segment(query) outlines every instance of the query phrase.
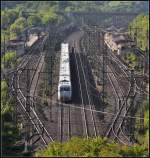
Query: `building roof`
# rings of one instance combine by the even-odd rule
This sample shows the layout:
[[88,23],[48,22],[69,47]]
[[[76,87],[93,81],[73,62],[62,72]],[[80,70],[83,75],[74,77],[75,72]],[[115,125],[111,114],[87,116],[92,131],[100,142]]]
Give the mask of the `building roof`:
[[121,41],[119,40],[125,41],[126,40],[124,36],[122,35],[114,35],[113,33],[112,38],[112,39],[114,42]]
[[113,34],[112,33],[111,37],[114,43],[115,42],[117,44],[130,42],[134,42],[130,39],[129,39],[127,35]]

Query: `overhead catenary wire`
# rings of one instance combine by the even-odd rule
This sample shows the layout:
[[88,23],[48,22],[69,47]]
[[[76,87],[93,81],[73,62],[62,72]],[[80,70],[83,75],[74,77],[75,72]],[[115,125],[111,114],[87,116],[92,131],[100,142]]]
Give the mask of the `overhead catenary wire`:
[[[93,110],[86,108],[83,109],[88,110],[89,110],[94,112],[106,114],[114,116],[113,115],[115,116],[116,114],[115,113],[105,112],[104,112],[100,110]],[[127,116],[120,115],[119,117],[129,118],[133,119],[137,119],[141,120],[139,119],[149,120],[149,118],[144,118],[137,116],[134,117],[132,116],[127,115]],[[61,104],[61,105],[70,107],[78,109],[82,109],[82,107],[80,106],[75,105],[71,104],[69,104],[61,103]],[[52,100],[53,106],[59,105],[60,103],[59,103],[55,100]],[[39,104],[37,105],[41,105],[41,104],[34,101],[34,103]],[[40,97],[35,97],[38,98],[42,98]]]

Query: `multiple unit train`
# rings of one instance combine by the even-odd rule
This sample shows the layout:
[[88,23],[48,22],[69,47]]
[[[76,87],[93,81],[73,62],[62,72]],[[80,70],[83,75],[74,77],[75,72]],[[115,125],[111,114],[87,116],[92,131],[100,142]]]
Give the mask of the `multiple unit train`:
[[58,100],[64,102],[72,101],[71,100],[72,94],[71,77],[70,70],[70,66],[69,49],[69,44],[67,43],[62,43],[61,45],[61,49],[60,66],[59,78],[58,91]]

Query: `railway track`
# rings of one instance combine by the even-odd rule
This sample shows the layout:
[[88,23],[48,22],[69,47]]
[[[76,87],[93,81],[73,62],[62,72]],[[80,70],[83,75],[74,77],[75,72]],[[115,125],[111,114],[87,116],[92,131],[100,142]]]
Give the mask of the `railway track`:
[[[114,73],[108,73],[108,79],[109,79],[111,84],[116,97],[116,101],[118,105],[118,112],[115,117],[111,125],[106,134],[107,137],[111,135],[112,138],[115,139],[117,138],[118,141],[123,143],[124,144],[129,144],[129,140],[127,136],[126,136],[122,130],[123,119],[121,120],[119,116],[121,115],[125,116],[126,114],[126,110],[125,106],[127,106],[127,98],[126,101],[122,100],[122,96],[123,98],[124,94],[128,94],[129,92],[128,88],[124,88],[124,85],[123,87],[121,82],[121,84],[118,83],[120,83],[117,78],[118,76],[117,71],[114,71],[113,67],[107,66],[109,71]],[[122,77],[126,78],[127,74],[123,68]],[[115,60],[116,63],[116,59],[113,58],[113,62]],[[96,89],[93,86],[92,87],[92,88]],[[130,87],[128,86],[126,85],[126,87]],[[91,86],[91,84],[89,85]],[[121,134],[121,138],[120,136]],[[111,59],[112,61],[112,58]],[[91,65],[90,66],[91,68]]]
[[[118,109],[117,113],[112,122],[110,126],[105,135],[106,137],[110,137],[114,139],[116,139],[120,142],[124,144],[126,144],[131,145],[131,144],[128,137],[126,136],[122,130],[122,129],[124,118],[125,117],[129,109],[129,107],[127,103],[128,98],[130,91],[130,85],[129,88],[128,93],[125,89],[125,91],[120,87],[119,82],[113,69],[111,68],[113,67],[107,66],[109,71],[112,72],[110,76],[109,72],[107,75],[109,80],[111,84],[117,100],[116,100],[118,105]],[[122,98],[123,98],[125,94],[127,94],[126,98],[122,100]],[[120,116],[124,116],[124,117],[120,117]]]
[[114,72],[112,74],[116,79],[120,88],[122,89],[122,95],[121,93],[122,97],[125,96],[125,93],[126,95],[130,86],[129,84],[130,82],[129,83],[130,79],[130,76],[127,76],[126,72],[120,68],[118,68],[118,67],[112,60],[112,64],[109,65],[110,72]]
[[[115,63],[118,64],[118,65],[122,70],[126,76],[127,77],[131,76],[131,70],[127,67],[129,66],[127,66],[120,61],[110,50],[109,53],[110,57],[114,60],[113,61],[117,62]],[[143,88],[142,90],[139,84],[137,79],[136,78],[135,76],[134,78],[135,85],[136,89],[135,90],[139,95],[142,91],[142,93],[147,94],[148,94]]]
[[[30,59],[31,59],[33,53],[35,49],[41,48],[40,47],[39,43],[40,45],[40,41],[41,43],[44,39],[43,38],[45,37],[41,37],[38,41],[37,39],[37,43],[36,41],[31,47],[29,51],[28,49],[28,52],[22,55],[21,58],[21,60],[18,66],[17,65],[17,70],[15,69],[12,70],[7,73],[6,75],[9,76],[10,80],[9,78],[10,81],[12,77],[15,72],[19,70],[19,68],[23,67],[27,65],[27,61]],[[16,57],[19,58],[20,56]]]
[[[113,61],[119,67],[117,68],[121,70],[120,71],[116,70],[113,68],[109,66],[108,67],[108,71],[113,72],[111,75],[108,72],[108,77],[110,81],[112,87],[116,97],[116,101],[118,105],[118,111],[105,135],[107,137],[111,137],[112,139],[116,139],[120,142],[124,144],[132,145],[129,139],[124,132],[122,128],[123,127],[124,119],[124,118],[127,114],[127,113],[130,108],[130,107],[127,103],[128,97],[130,93],[130,86],[132,85],[127,85],[128,81],[127,79],[131,76],[131,72],[129,71],[128,67],[121,62],[119,60],[113,53],[113,55],[109,53],[109,59]],[[122,78],[126,79],[126,85],[124,82],[124,85],[122,80],[121,82],[118,78],[118,73]],[[127,95],[126,96],[125,100],[121,98],[125,95]],[[94,90],[95,88],[90,83],[90,85]],[[121,71],[121,75],[119,74]],[[121,116],[122,116],[124,117],[120,117]],[[89,63],[90,65],[90,62]]]
[[[69,140],[71,137],[71,122],[70,109],[69,105],[68,107],[64,107],[62,102],[61,102],[57,100],[54,104],[53,102],[52,104],[57,106],[58,114],[58,118],[57,131],[58,129],[57,134],[57,140],[61,142],[63,142]],[[58,94],[57,88],[58,90],[58,84],[57,87],[56,91]],[[60,55],[59,58],[60,60]],[[60,68],[60,65],[59,66]]]
[[44,54],[41,54],[41,55],[38,60],[38,62],[35,68],[36,70],[36,72],[35,70],[31,79],[30,93],[31,99],[31,106],[34,107],[34,105],[33,101],[35,97],[36,93],[35,95],[37,87],[40,75],[41,72],[44,64]]
[[[30,116],[34,117],[31,119],[33,119],[32,124],[34,123],[34,126],[37,131],[37,132],[40,136],[44,144],[45,145],[46,145],[50,142],[53,141],[53,140],[49,133],[45,127],[45,126],[39,118],[36,113],[34,108],[31,105],[30,109],[31,107]],[[41,60],[39,60],[39,61],[36,68],[37,70],[35,74],[34,74],[35,76],[31,83],[32,87],[31,97],[30,100],[31,98],[31,103],[33,103],[33,99],[37,83],[38,83],[38,74],[41,69],[38,69],[39,67],[40,61],[44,58],[42,58],[43,56],[42,57],[41,55]],[[20,98],[19,96],[19,100],[24,100],[25,101],[21,103],[25,105],[26,102],[26,98],[23,93],[20,89],[19,84],[18,83],[18,88],[21,95],[21,99]],[[21,71],[19,76],[20,78],[21,73]],[[40,67],[42,67],[42,63],[41,65]],[[18,77],[18,81],[19,83],[19,79]],[[38,126],[35,126],[36,125]]]
[[[82,58],[79,53],[80,52],[78,44],[76,42],[76,46],[74,41],[78,41],[76,38],[76,34],[75,37],[71,39],[68,39],[68,41],[70,45],[71,48],[72,46],[76,48],[76,52],[71,53],[72,58],[71,56],[72,61],[74,64],[74,66],[72,66],[72,69],[76,75],[75,80],[77,80],[72,82],[77,82],[79,83],[75,86],[78,86],[78,91],[80,91],[76,93],[80,93],[78,99],[80,103],[77,103],[77,105],[73,102],[72,102],[69,107],[69,103],[67,107],[63,105],[63,104],[59,102],[58,104],[59,110],[59,112],[58,117],[59,115],[58,122],[59,122],[58,126],[59,140],[61,140],[61,142],[68,140],[72,137],[71,136],[83,136],[87,138],[89,137],[93,137],[97,136],[97,132],[94,115],[92,110],[93,110],[92,106],[92,101],[90,97],[88,84],[87,83],[87,78],[86,80],[87,75],[85,71],[85,69],[83,65],[84,64]],[[76,109],[71,106],[71,105],[76,106],[81,108],[77,109],[79,108]],[[86,108],[89,109],[91,110],[86,110]],[[76,89],[77,87],[72,87]]]
[[[92,104],[91,99],[89,93],[88,87],[87,85],[87,81],[85,73],[85,69],[84,69],[81,57],[80,52],[81,51],[77,50],[78,46],[75,46],[76,50],[74,53],[75,57],[76,64],[77,66],[78,76],[80,88],[81,98],[81,102],[83,110],[82,111],[84,126],[84,134],[87,138],[90,137],[97,136],[97,132],[95,122],[93,111],[86,111],[85,108],[88,108],[92,110]],[[88,125],[90,124],[91,126]]]
[[58,103],[59,111],[59,119],[58,123],[59,121],[58,125],[59,133],[60,138],[59,139],[61,142],[66,141],[70,139],[72,135],[71,132],[71,118],[70,111],[71,113],[70,106],[64,107],[62,103],[58,102],[57,105]]
[[[58,140],[60,140],[62,142],[69,140],[72,136],[83,136],[83,127],[82,116],[81,109],[72,108],[71,105],[77,106],[79,107],[81,106],[79,102],[79,97],[80,96],[76,97],[76,92],[78,96],[79,94],[78,89],[75,87],[80,85],[79,84],[77,80],[77,66],[75,62],[75,57],[73,53],[70,53],[70,59],[72,64],[70,65],[71,71],[71,78],[73,91],[72,102],[68,104],[69,106],[64,106],[64,104],[60,102],[57,103],[58,107],[59,107],[58,110]],[[77,33],[73,33],[72,35],[67,37],[65,40],[65,42],[69,43],[70,49],[73,45],[73,41],[78,39],[79,36],[81,36]]]
[[[12,80],[12,85],[11,83],[12,89],[12,91],[16,91],[14,90],[17,88],[17,99],[20,105],[20,106],[18,107],[22,109],[22,113],[26,115],[29,121],[30,121],[37,133],[37,135],[39,135],[43,143],[43,147],[53,140],[49,133],[42,122],[37,115],[37,114],[32,106],[30,108],[30,113],[28,112],[26,108],[26,104],[27,98],[25,96],[24,92],[20,86],[20,79],[22,75],[23,71],[27,65],[34,55],[33,51],[34,51],[35,48],[31,50],[33,54],[29,55],[25,58],[23,59],[21,63],[18,67],[17,69],[18,73],[17,78],[17,84],[15,88],[14,85],[13,83],[15,78],[15,75],[13,75]],[[31,91],[32,97],[30,98],[31,103],[34,101],[31,98],[33,98],[34,96],[35,91],[38,80],[38,75],[41,69],[38,69],[39,67],[42,68],[43,62],[44,61],[40,62],[43,58],[43,56],[41,55],[37,64],[34,64],[34,61],[33,63],[35,66],[36,71],[34,72],[32,76],[31,83],[32,86],[29,88],[32,88],[33,91],[32,92]],[[37,48],[41,47],[39,45],[35,47]],[[33,77],[36,76],[35,78]],[[31,94],[26,94],[29,95]],[[33,83],[34,81],[34,85]]]
[[59,106],[58,111],[58,137],[61,142],[67,141],[68,140],[73,136],[82,136],[81,133],[82,126],[81,115],[82,115],[80,111],[82,110],[79,109],[75,109],[70,106],[72,105],[79,106],[81,105],[76,105],[73,103],[66,104],[69,106],[64,106],[64,103],[58,102],[57,101],[58,108]]
[[[120,84],[119,86],[119,81],[117,77],[118,77],[118,73],[117,75],[116,72],[113,68],[114,67],[111,67],[110,72],[114,71],[112,72],[114,73],[110,75],[108,72],[108,75],[110,76],[108,76],[111,83],[113,87],[113,92],[114,90],[117,99],[116,100],[116,101],[119,105],[119,100],[123,100],[121,99],[123,95],[124,97],[124,94],[128,93],[127,88],[128,87],[130,87],[126,85],[128,84],[124,85],[126,86],[126,91],[125,89],[123,92],[123,88],[125,88],[123,85],[122,88]],[[122,123],[120,123],[119,127],[116,133],[114,129],[113,128],[113,133],[115,137],[115,139],[118,138],[119,140],[119,142],[121,142],[125,144],[126,141],[126,144],[130,144],[128,143],[130,142],[128,137],[124,133],[122,129],[123,124],[123,120],[122,119]],[[111,79],[112,77],[116,79],[115,80],[115,81],[118,86],[115,86],[115,85],[112,80],[113,80],[115,79]],[[89,84],[92,89],[94,89],[96,88],[92,86],[90,82]],[[119,134],[122,135],[120,139],[118,135],[118,132],[120,132]],[[90,62],[89,64],[92,70],[92,68]],[[114,87],[118,87],[117,89]],[[123,115],[124,116],[127,114]],[[126,106],[125,104],[124,106]],[[122,140],[123,138],[123,142]],[[119,106],[118,107],[119,109]]]

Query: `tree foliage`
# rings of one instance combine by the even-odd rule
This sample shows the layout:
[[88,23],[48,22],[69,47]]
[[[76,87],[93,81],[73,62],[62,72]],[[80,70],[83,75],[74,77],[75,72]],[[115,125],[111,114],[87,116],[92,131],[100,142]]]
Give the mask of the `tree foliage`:
[[6,53],[5,54],[2,58],[2,60],[3,64],[5,60],[5,66],[8,68],[10,68],[16,65],[14,64],[17,64],[16,61],[16,52],[14,51],[9,51]]
[[147,15],[141,14],[138,16],[129,24],[128,29],[131,35],[131,38],[134,39],[135,34],[137,38],[137,46],[143,50],[143,51],[147,50],[145,49],[148,48],[149,34],[149,16]]
[[139,11],[143,11],[147,10],[148,12],[148,2],[133,1],[129,2],[131,1],[78,1],[80,2],[76,1],[34,1],[34,3],[30,1],[22,1],[15,3],[17,2],[9,2],[9,3],[4,1],[2,4],[2,8],[7,8],[5,7],[12,8],[19,6],[25,6],[25,8],[30,8],[35,9],[37,8],[38,10],[45,7],[46,6],[50,7],[54,6],[58,6],[59,11],[60,9],[64,11],[66,7],[70,7],[69,6],[73,7],[73,10],[77,10],[76,11],[81,9],[82,10],[87,7],[89,6],[93,6],[91,7],[96,10],[96,9],[100,9],[106,11],[119,11],[121,8],[123,12],[124,11],[132,11],[136,12]]
[[34,16],[29,16],[27,20],[28,25],[31,26],[40,26],[42,23],[42,21],[40,17],[36,15],[32,15]]
[[126,62],[128,62],[129,66],[133,68],[138,64],[138,57],[132,52],[128,53],[126,53],[124,59],[125,57]]
[[1,115],[2,119],[1,121],[2,125],[1,126],[2,132],[1,136],[2,140],[2,155],[5,156],[7,155],[12,156],[10,152],[11,152],[11,149],[16,141],[19,137],[19,131],[13,123],[12,121],[13,105],[12,100],[13,99],[9,98],[8,91],[9,91],[8,86],[5,80],[2,80],[1,83]]
[[[22,32],[24,28],[29,26],[29,27],[33,25],[40,26],[43,24],[44,26],[50,23],[52,23],[56,21],[59,21],[63,18],[55,12],[60,11],[63,13],[75,12],[74,11],[81,12],[106,11],[104,12],[111,11],[120,11],[118,10],[125,11],[132,11],[136,10],[139,12],[143,11],[144,12],[148,11],[147,4],[149,2],[126,2],[128,1],[123,2],[117,1],[119,2],[111,1],[105,1],[107,2],[99,1],[91,1],[93,2],[87,1],[79,1],[81,2],[75,1],[30,1],[12,2],[4,2],[3,0],[2,5],[1,15],[2,19],[2,29],[4,29],[8,32],[9,32],[11,38],[13,38],[17,36]],[[30,15],[28,12],[36,12],[34,15],[34,13]],[[25,17],[24,15],[24,11],[27,12]],[[27,17],[27,22],[23,19]]]
[[[58,9],[58,3],[54,2],[31,2],[29,1],[27,2],[18,3],[18,6],[15,2],[11,4],[14,6],[9,8],[5,8],[6,5],[7,7],[7,3],[8,3],[8,5],[8,7],[11,2],[7,2],[6,4],[4,1],[4,9],[0,11],[2,16],[1,15],[2,22],[1,27],[2,25],[2,29],[1,36],[3,40],[4,38],[4,29],[5,31],[5,37],[7,37],[6,43],[8,39],[12,39],[20,35],[26,27],[37,26],[45,26],[48,24],[57,20],[57,14],[55,13],[55,9]],[[50,5],[51,3],[51,7]]]
[[8,96],[8,86],[5,80],[2,80],[1,83],[1,113],[3,109],[4,110],[5,107],[4,106],[5,102],[6,103]]
[[[149,146],[149,100],[147,99],[145,99],[141,104],[138,109],[137,111],[137,115],[140,115],[141,111],[145,112],[144,113],[144,120],[142,120],[136,119],[136,124],[135,129],[136,127],[135,136],[135,137],[139,143],[139,144],[144,148],[140,150],[143,150]],[[141,125],[141,121],[143,122]],[[141,131],[142,129],[142,133]]]
[[16,20],[18,16],[18,12],[16,10],[12,9],[6,9],[2,11],[1,10],[1,15],[2,25],[1,23],[2,29],[4,29],[8,27]]
[[144,127],[146,130],[149,129],[149,100],[144,100],[143,103],[144,117]]
[[125,157],[132,157],[130,156],[135,157],[147,157],[148,155],[148,145],[146,149],[146,147],[141,145],[136,144],[131,147],[123,146],[120,151],[121,154],[122,152],[122,156]]
[[9,91],[7,83],[5,80],[2,80],[1,83],[1,112],[2,116],[6,114],[7,113],[11,112],[12,110],[11,105],[11,101],[12,101],[9,97],[8,93]]
[[44,149],[46,150],[36,152],[35,156],[38,157],[56,157],[54,156],[61,157],[59,156],[68,157],[82,157],[80,156],[87,157],[114,157],[139,156],[148,156],[148,150],[147,146],[141,146],[136,144],[130,147],[112,142],[111,143],[108,139],[99,137],[86,139],[84,138],[73,137],[71,140],[62,144],[58,142],[55,142],[48,145],[47,149]]
[[48,8],[46,9],[40,10],[39,15],[41,18],[43,24],[46,25],[50,23],[51,22],[55,21],[57,19],[57,15],[53,10],[53,9]]
[[10,29],[10,31],[18,35],[20,35],[22,31],[23,31],[25,27],[27,27],[26,19],[22,17],[21,17],[16,20],[15,21],[11,26]]
[[6,114],[11,112],[12,111],[11,104],[11,99],[9,98],[8,91],[8,86],[6,81],[4,80],[2,80],[1,83],[1,111],[2,117],[6,115]]

